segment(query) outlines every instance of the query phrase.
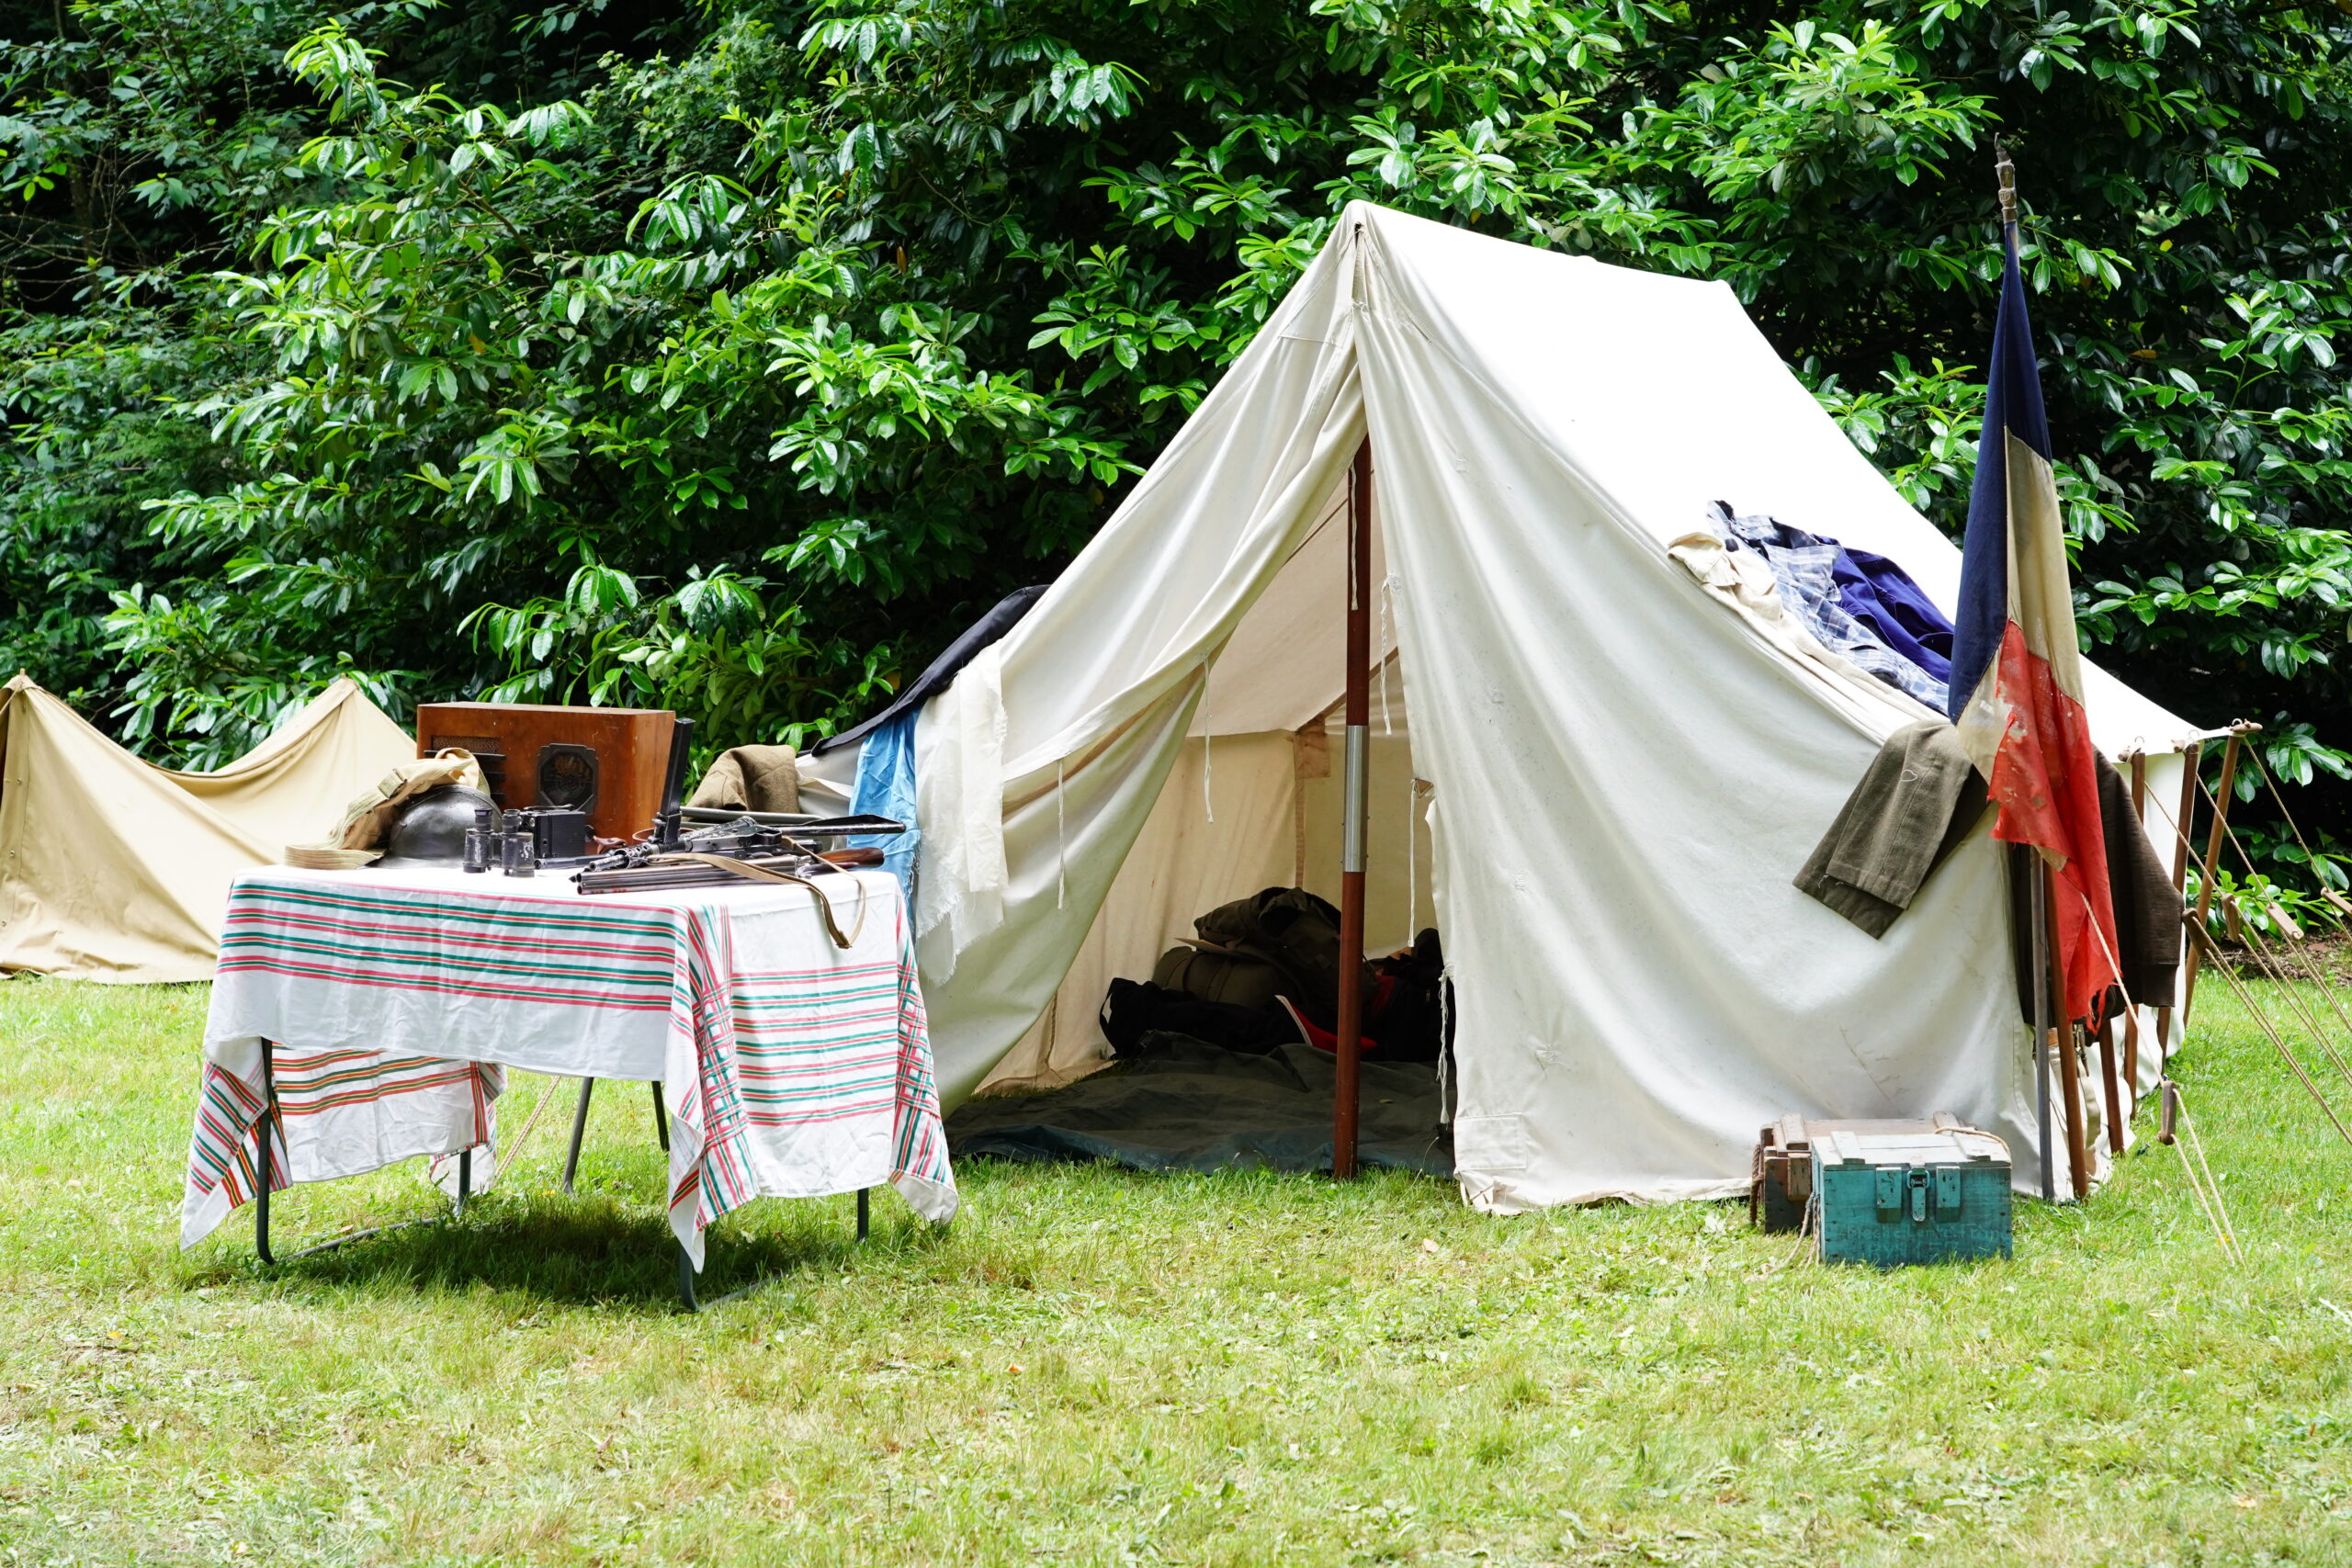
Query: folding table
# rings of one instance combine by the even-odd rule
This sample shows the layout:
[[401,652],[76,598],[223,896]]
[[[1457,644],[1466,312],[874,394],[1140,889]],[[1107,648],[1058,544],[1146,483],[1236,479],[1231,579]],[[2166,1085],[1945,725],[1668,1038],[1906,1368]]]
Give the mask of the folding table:
[[182,1246],[202,1239],[239,1203],[256,1198],[256,1244],[268,1262],[267,1193],[301,1182],[364,1173],[422,1154],[458,1200],[494,1179],[494,1108],[508,1066],[582,1079],[567,1190],[594,1078],[650,1081],[669,1160],[668,1213],[680,1248],[680,1292],[691,1310],[707,1225],[751,1198],[859,1192],[862,1235],[865,1190],[888,1180],[923,1217],[944,1224],[956,1210],[906,912],[895,877],[872,870],[820,876],[810,886],[749,885],[582,897],[561,876],[271,869],[240,875],[232,886],[206,1032],[206,1062],[183,1206]]

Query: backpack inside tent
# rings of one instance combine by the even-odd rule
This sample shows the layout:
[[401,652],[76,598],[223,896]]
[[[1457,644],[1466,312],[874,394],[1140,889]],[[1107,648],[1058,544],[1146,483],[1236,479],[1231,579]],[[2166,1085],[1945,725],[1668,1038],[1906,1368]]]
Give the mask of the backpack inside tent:
[[[1468,1201],[1498,1212],[1612,1197],[1648,1201],[1742,1191],[1758,1127],[1786,1113],[1891,1118],[1949,1111],[2007,1138],[2026,1173],[2036,1141],[2030,1031],[2018,1015],[2003,852],[1981,822],[1883,937],[1871,938],[1792,885],[1886,736],[1933,710],[1803,637],[1724,583],[1710,553],[1718,501],[1892,558],[1949,616],[1957,596],[1960,552],[1870,465],[1776,355],[1725,286],[1645,273],[1499,241],[1357,202],[1272,316],[1090,545],[1026,614],[914,716],[910,739],[920,833],[915,924],[941,1083],[950,1104],[986,1087],[1063,1083],[1103,1063],[1096,1010],[1112,977],[1143,974],[1200,911],[1275,883],[1333,892],[1339,814],[1330,739],[1348,594],[1375,596],[1381,679],[1373,705],[1371,942],[1441,926],[1458,1003],[1455,1174]],[[2177,789],[2180,750],[2207,734],[2093,669],[2086,672],[2093,738],[2109,755],[2144,755],[2152,803]],[[1349,464],[1367,439],[1374,473],[1372,580],[1351,584],[1341,542]],[[808,784],[851,793],[872,736],[813,760]]]

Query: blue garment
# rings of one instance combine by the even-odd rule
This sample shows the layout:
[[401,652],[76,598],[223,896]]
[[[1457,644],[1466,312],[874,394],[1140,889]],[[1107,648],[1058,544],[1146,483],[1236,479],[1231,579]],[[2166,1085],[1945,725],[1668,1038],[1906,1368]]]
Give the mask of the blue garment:
[[1913,581],[1889,559],[1864,552],[1849,551],[1833,539],[1797,529],[1767,515],[1736,516],[1726,503],[1718,502],[1716,518],[1729,549],[1749,548],[1761,557],[1771,571],[1783,605],[1826,647],[1935,710],[1941,711],[1946,704],[1951,627]]
[[845,841],[853,847],[874,847],[883,852],[885,867],[898,877],[910,910],[915,897],[921,836],[918,827],[914,735],[919,709],[903,713],[865,735],[860,753],[850,812],[876,815],[908,823],[908,831],[899,835],[851,836]]
[[1839,602],[1854,618],[1871,628],[1885,644],[1940,682],[1948,682],[1954,627],[1902,568],[1884,557],[1845,547],[1836,572]]

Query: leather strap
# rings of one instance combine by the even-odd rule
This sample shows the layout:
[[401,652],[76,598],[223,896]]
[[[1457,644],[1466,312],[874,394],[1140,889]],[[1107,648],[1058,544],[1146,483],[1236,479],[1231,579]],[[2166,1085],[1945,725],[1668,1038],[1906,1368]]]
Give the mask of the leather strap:
[[694,863],[717,867],[751,880],[801,886],[809,889],[831,940],[839,949],[851,949],[861,933],[867,911],[862,895],[859,901],[856,923],[845,935],[835,919],[829,899],[816,882],[799,875],[746,860],[698,852],[682,851],[661,853],[649,863],[655,865]]

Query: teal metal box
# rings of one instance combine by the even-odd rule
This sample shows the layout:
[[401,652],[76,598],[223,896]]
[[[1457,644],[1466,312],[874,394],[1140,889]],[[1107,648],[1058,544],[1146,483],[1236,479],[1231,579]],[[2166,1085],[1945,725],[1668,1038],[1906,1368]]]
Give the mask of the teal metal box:
[[1814,1139],[1812,1156],[1819,1258],[1826,1262],[1858,1262],[1883,1268],[2010,1255],[2012,1232],[2011,1162],[2007,1145],[1997,1136],[1973,1129],[1952,1128],[1928,1132],[1871,1133],[1833,1129]]

